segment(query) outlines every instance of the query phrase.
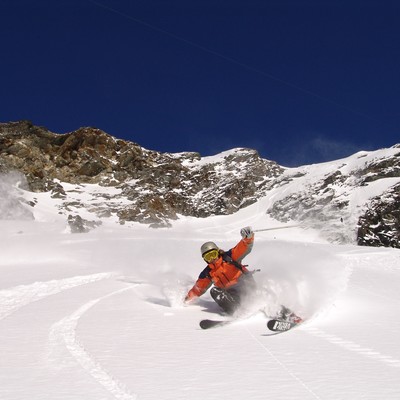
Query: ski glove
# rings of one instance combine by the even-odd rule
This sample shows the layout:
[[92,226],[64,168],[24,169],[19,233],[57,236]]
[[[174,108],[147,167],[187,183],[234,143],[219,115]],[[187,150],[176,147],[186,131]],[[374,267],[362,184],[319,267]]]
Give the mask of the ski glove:
[[254,235],[252,228],[249,226],[244,228],[243,227],[240,231],[240,235],[241,233],[242,238],[246,238],[249,239],[253,237]]

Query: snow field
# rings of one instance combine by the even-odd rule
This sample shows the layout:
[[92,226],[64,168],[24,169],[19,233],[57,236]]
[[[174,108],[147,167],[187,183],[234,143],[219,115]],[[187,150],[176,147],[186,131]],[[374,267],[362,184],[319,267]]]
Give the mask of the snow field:
[[[400,349],[398,344],[400,292],[400,251],[392,249],[377,249],[327,244],[317,231],[298,227],[257,233],[253,250],[244,260],[250,269],[261,269],[254,276],[258,284],[257,301],[247,305],[254,316],[221,328],[204,331],[197,325],[202,318],[225,318],[207,293],[191,306],[184,306],[182,300],[204,266],[199,249],[203,242],[213,240],[226,251],[239,241],[239,229],[250,224],[255,229],[285,226],[269,218],[265,212],[273,200],[287,194],[284,188],[233,215],[201,219],[180,217],[170,229],[151,229],[139,224],[118,225],[112,217],[99,228],[87,234],[71,234],[63,215],[58,214],[57,201],[45,193],[26,193],[26,198],[37,203],[33,209],[35,221],[0,221],[0,399],[9,400],[134,400],[177,400],[257,399],[392,400],[400,399]],[[267,336],[266,320],[262,313],[254,313],[261,308],[271,314],[277,311],[282,303],[306,318],[306,322],[292,331],[279,335]],[[378,186],[372,185],[355,194],[352,203],[357,208]],[[80,188],[77,197],[88,201],[99,188],[93,185]],[[345,170],[365,161],[361,157],[339,160],[337,166]],[[332,167],[320,165],[305,167],[322,177]],[[289,189],[295,191],[308,182],[298,181],[300,186]]]
[[[299,399],[397,399],[400,392],[398,378],[400,359],[397,333],[400,325],[394,317],[400,302],[398,287],[400,277],[399,254],[396,250],[336,246],[314,241],[298,241],[298,232],[292,235],[289,230],[257,235],[253,252],[245,259],[251,267],[262,269],[255,276],[266,307],[272,310],[283,302],[310,319],[304,325],[282,335],[266,336],[265,320],[260,314],[223,328],[203,332],[197,325],[201,318],[220,318],[217,307],[206,293],[194,306],[183,306],[181,300],[203,267],[197,250],[205,237],[209,238],[215,228],[201,222],[186,221],[184,228],[157,231],[107,227],[86,235],[67,235],[56,223],[45,226],[28,221],[19,226],[3,225],[1,241],[7,244],[1,263],[4,278],[0,292],[0,349],[3,356],[0,365],[0,397],[8,400],[25,399],[101,399],[219,399],[222,393],[232,399],[265,399],[266,393],[270,398]],[[234,245],[239,238],[238,231],[245,221],[244,217],[236,224],[231,220],[232,232],[215,239],[224,248]],[[40,254],[45,254],[44,263],[40,263]]]

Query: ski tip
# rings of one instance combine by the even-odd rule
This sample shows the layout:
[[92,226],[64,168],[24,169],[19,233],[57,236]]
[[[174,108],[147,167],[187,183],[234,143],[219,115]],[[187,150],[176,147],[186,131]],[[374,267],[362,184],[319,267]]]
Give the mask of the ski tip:
[[210,320],[202,320],[199,322],[199,326],[203,329],[207,329],[208,327],[208,321]]
[[215,320],[203,319],[205,320],[201,320],[199,324],[202,329],[208,329],[223,325],[227,323],[227,321]]
[[283,320],[276,319],[272,319],[267,322],[267,325],[268,329],[274,332],[284,332],[289,330],[298,324],[295,323]]

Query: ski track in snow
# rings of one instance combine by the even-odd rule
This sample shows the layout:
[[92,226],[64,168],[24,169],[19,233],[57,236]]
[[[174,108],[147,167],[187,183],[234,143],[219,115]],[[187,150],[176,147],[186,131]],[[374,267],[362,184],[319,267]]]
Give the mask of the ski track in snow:
[[309,393],[310,393],[313,398],[320,400],[321,398],[302,380],[285,365],[279,358],[275,356],[271,350],[269,349],[265,343],[260,341],[247,327],[246,330],[255,342],[256,342],[267,352],[270,357],[276,361],[278,365],[279,365],[298,383]]
[[132,289],[138,285],[126,287],[90,301],[82,306],[70,315],[57,322],[51,327],[49,337],[50,343],[50,347],[55,348],[62,342],[66,345],[68,351],[84,370],[86,370],[92,377],[118,400],[137,400],[137,395],[129,392],[124,386],[114,378],[86,351],[84,347],[77,338],[76,329],[80,318],[94,306],[100,302],[110,297]]
[[[96,304],[105,299],[131,289],[137,285],[123,288],[91,301],[85,304],[73,313],[56,323],[51,327],[49,336],[51,345],[54,348],[62,340],[70,353],[74,358],[98,383],[104,387],[118,400],[135,400],[138,395],[129,393],[119,382],[114,379],[86,352],[84,348],[79,342],[76,335],[76,329],[79,319]],[[28,285],[21,285],[0,291],[0,320],[6,318],[21,308],[30,304],[48,297],[79,286],[115,277],[115,273],[99,273],[97,274],[78,276],[57,280],[38,282]]]
[[367,357],[376,361],[380,361],[388,365],[393,367],[400,368],[400,360],[397,359],[390,356],[384,355],[379,352],[372,349],[363,347],[351,341],[343,339],[335,335],[327,333],[320,329],[313,327],[304,327],[305,331],[314,336],[324,339],[333,344],[337,345],[350,351],[355,352],[363,356]]
[[113,277],[116,274],[108,272],[110,273],[101,273],[89,275],[77,276],[58,280],[54,280],[42,282],[37,282],[27,285],[21,285],[0,291],[0,320],[4,319],[19,309],[31,303],[72,288],[79,286]]

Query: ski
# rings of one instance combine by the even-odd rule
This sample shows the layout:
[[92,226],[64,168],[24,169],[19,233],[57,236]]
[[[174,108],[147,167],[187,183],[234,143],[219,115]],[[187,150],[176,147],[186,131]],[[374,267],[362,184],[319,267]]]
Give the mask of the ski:
[[200,327],[203,329],[207,329],[225,326],[233,323],[233,322],[245,320],[256,314],[256,313],[261,311],[264,316],[268,319],[267,326],[269,330],[273,332],[272,334],[276,334],[285,332],[293,328],[303,322],[303,320],[288,309],[284,307],[285,314],[291,313],[288,318],[286,315],[280,316],[276,316],[272,317],[267,315],[264,310],[260,310],[254,313],[247,315],[234,316],[229,319],[222,320],[218,320],[204,319],[199,322]]
[[287,321],[288,320],[276,319],[272,319],[267,322],[267,326],[269,330],[274,332],[277,333],[281,333],[286,332],[291,329],[298,325],[299,325],[299,323]]
[[242,321],[247,319],[254,315],[254,313],[253,313],[246,315],[246,314],[231,316],[231,318],[230,319],[222,320],[215,320],[205,319],[201,320],[199,324],[202,329],[207,329],[225,326],[233,323],[238,321]]
[[233,320],[217,320],[203,319],[205,320],[201,320],[199,324],[202,329],[207,329],[219,327],[226,325],[233,322]]

